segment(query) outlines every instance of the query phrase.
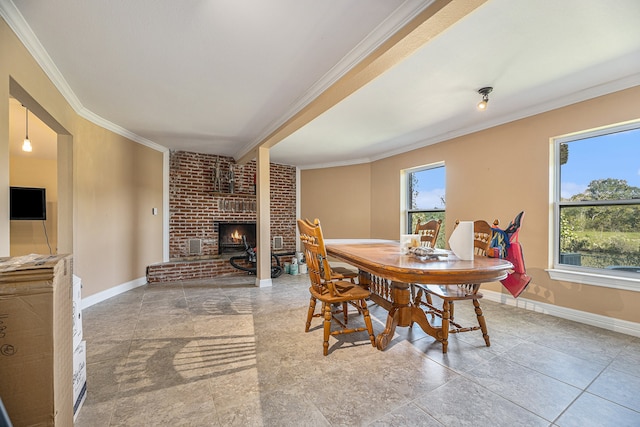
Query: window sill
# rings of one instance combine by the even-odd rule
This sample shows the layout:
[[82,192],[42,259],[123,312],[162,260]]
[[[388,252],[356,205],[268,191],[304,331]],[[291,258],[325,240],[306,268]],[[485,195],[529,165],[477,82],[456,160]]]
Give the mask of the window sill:
[[546,269],[552,279],[556,280],[579,283],[596,286],[640,292],[640,278],[635,278],[619,275],[608,275],[589,272],[582,272],[570,270],[552,269]]

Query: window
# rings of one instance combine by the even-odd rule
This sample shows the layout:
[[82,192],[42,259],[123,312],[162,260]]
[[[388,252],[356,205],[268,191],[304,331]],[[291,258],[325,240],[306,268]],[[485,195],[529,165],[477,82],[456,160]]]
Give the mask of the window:
[[556,162],[555,233],[554,268],[608,276],[625,277],[633,280],[640,279],[640,121],[556,139],[554,145]]
[[445,248],[445,166],[440,164],[409,170],[407,173],[407,206],[408,218],[407,225],[409,234],[414,232],[418,219],[423,223],[432,219],[441,219],[442,223],[436,247]]

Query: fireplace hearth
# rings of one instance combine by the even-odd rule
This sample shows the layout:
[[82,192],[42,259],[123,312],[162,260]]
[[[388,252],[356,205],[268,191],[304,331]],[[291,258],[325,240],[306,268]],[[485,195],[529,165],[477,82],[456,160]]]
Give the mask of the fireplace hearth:
[[245,251],[244,239],[250,247],[256,247],[256,224],[244,222],[243,223],[231,222],[218,222],[218,254],[227,254],[244,253]]

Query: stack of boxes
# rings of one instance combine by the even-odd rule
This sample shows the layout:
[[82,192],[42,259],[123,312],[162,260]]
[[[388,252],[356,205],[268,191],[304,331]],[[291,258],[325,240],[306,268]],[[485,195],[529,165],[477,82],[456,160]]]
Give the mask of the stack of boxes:
[[0,395],[10,419],[14,426],[48,425],[55,426],[73,426],[73,395],[72,378],[73,364],[72,329],[72,257],[63,255],[29,255],[29,256],[0,259]]
[[83,339],[81,305],[81,280],[72,274],[72,257],[68,255],[32,255],[0,259],[0,397],[11,423],[15,426],[29,425],[72,426],[86,395],[86,343]]

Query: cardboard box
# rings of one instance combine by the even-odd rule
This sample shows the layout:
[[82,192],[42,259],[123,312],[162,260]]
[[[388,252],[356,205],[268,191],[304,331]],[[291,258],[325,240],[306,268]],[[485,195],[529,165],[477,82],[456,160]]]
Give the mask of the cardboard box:
[[86,397],[87,385],[86,356],[86,341],[81,341],[74,351],[73,356],[73,404],[74,422]]
[[68,255],[30,255],[22,257],[0,259],[0,394],[12,423],[16,426],[58,426],[65,427],[73,425],[73,389],[72,384],[73,358],[72,335],[72,258]]
[[81,292],[82,288],[82,284],[81,279],[77,276],[73,274],[73,292],[72,301],[73,321],[72,319],[73,327],[73,349],[76,349],[82,340],[83,339],[82,316],[82,296]]

